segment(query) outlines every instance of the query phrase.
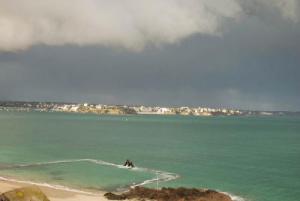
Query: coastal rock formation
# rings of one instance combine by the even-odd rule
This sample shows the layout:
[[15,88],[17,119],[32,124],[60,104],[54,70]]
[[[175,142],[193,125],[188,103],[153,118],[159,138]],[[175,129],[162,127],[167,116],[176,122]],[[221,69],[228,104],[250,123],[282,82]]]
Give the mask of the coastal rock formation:
[[104,194],[105,197],[109,200],[125,200],[126,198],[126,196],[122,194],[123,195],[120,195],[109,192],[109,193]]
[[34,186],[29,186],[31,187],[26,187],[17,189],[10,191],[7,192],[0,195],[0,201],[49,201],[49,200],[46,196],[39,188]]
[[152,189],[141,187],[134,187],[136,188],[132,189],[128,192],[118,195],[111,193],[107,193],[106,192],[105,197],[110,200],[118,200],[131,199],[146,200],[169,201],[232,201],[232,200],[229,196],[219,192],[212,190],[208,190],[181,188],[176,188],[178,189],[170,188],[163,188],[160,190]]

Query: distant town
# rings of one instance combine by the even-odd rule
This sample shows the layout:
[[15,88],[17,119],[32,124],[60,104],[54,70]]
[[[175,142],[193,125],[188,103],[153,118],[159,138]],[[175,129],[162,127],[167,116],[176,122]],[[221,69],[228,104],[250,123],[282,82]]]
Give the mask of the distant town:
[[225,108],[194,107],[183,106],[181,107],[170,107],[150,106],[136,105],[132,106],[126,105],[109,105],[101,104],[79,103],[68,103],[46,102],[26,102],[4,101],[0,101],[0,111],[29,111],[52,112],[81,113],[89,113],[102,115],[106,114],[111,115],[125,115],[129,114],[134,115],[138,114],[149,115],[180,115],[203,116],[239,116],[262,115],[266,115],[264,116],[273,115],[300,114],[299,112],[273,111],[259,111],[241,110]]

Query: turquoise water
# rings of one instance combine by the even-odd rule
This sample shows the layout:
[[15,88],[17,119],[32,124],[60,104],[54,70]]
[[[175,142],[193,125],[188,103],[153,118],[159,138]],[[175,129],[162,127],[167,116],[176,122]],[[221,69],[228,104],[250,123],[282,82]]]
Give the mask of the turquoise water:
[[[0,176],[22,180],[30,180],[36,182],[46,182],[50,184],[68,186],[74,188],[120,190],[145,182],[154,188],[157,184],[154,179],[159,178],[158,186],[179,186],[211,188],[237,195],[249,201],[299,201],[300,194],[300,117],[194,117],[172,116],[101,116],[82,114],[49,113],[29,112],[0,112]],[[134,169],[125,169],[120,166],[127,158],[133,160],[138,167]]]

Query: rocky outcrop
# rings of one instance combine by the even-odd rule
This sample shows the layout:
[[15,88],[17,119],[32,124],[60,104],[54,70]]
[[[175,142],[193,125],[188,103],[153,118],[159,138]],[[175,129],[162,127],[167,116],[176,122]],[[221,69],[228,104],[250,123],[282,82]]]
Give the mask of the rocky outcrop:
[[122,194],[123,195],[120,195],[109,192],[109,193],[104,194],[105,197],[109,200],[125,200],[126,198],[126,196]]
[[219,192],[212,190],[191,189],[185,188],[163,188],[160,190],[151,189],[142,187],[137,187],[133,189],[132,189],[128,192],[118,195],[111,193],[106,193],[105,195],[107,199],[112,200],[136,199],[141,200],[147,200],[168,201],[232,201],[230,197],[229,196]]
[[0,195],[0,201],[49,201],[49,200],[46,196],[39,188],[34,186],[30,186],[30,187],[21,188],[10,191],[7,192]]

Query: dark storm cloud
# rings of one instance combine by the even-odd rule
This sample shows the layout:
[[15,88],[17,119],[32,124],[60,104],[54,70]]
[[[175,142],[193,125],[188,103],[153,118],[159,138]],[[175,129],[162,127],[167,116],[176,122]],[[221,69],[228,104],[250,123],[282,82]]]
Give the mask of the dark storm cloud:
[[0,37],[0,51],[14,51],[25,50],[35,45],[41,44],[62,46],[66,44],[85,45],[97,45],[113,47],[119,47],[134,51],[140,51],[149,46],[157,46],[176,43],[195,34],[219,35],[223,33],[222,27],[224,20],[238,21],[245,15],[257,16],[261,18],[272,19],[277,16],[296,22],[299,22],[299,4],[298,0],[186,0],[122,0],[124,1],[116,0],[46,0],[42,1],[36,0],[0,0],[0,24],[1,28]]
[[[250,10],[237,23],[230,21],[222,23],[225,31],[222,37],[218,37],[211,35],[195,35],[177,44],[155,47],[149,47],[139,53],[135,52],[92,46],[87,47],[65,46],[58,47],[38,46],[24,52],[0,54],[0,100],[45,100],[76,102],[94,102],[118,104],[181,105],[205,105],[209,106],[276,110],[300,110],[300,83],[299,79],[300,71],[300,27],[299,22],[281,17],[280,13],[267,9],[264,13],[261,7],[254,9],[252,5]],[[291,19],[294,15],[287,16]]]

